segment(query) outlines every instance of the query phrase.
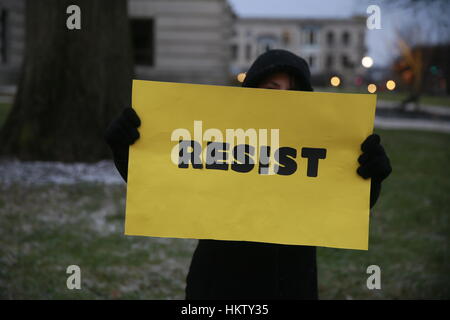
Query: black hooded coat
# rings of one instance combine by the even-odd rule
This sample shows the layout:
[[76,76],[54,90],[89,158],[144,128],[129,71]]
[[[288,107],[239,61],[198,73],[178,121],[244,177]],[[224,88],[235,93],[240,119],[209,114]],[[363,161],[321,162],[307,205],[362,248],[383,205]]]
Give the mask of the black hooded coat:
[[[276,244],[240,241],[225,241],[201,239],[194,253],[187,277],[186,299],[318,299],[316,257],[316,248],[311,246],[284,245]],[[309,68],[305,60],[285,50],[270,50],[260,56],[247,72],[243,87],[251,87],[256,88],[265,77],[276,72],[284,71],[290,74],[295,80],[293,90],[312,91]],[[127,182],[128,157],[128,145],[121,144],[117,151],[113,150],[115,165],[122,176]],[[372,179],[371,185],[370,206],[374,205],[378,198],[381,188],[381,182]],[[124,130],[119,126],[119,135]]]
[[[309,246],[287,245],[240,241],[200,240],[194,254],[187,278],[186,299],[318,299],[316,257],[316,248]],[[251,87],[256,88],[265,77],[275,72],[284,71],[295,77],[295,90],[312,91],[309,68],[305,60],[285,50],[270,50],[260,56],[247,72],[243,87]]]

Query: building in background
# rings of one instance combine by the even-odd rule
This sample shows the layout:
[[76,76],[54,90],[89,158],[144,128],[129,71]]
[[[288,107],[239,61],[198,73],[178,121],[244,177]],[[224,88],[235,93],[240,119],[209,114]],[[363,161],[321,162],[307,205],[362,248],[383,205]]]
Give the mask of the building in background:
[[24,10],[25,2],[20,0],[1,0],[0,5],[0,85],[13,86],[17,83],[24,54],[25,44],[25,15]]
[[365,45],[366,17],[353,17],[348,19],[308,19],[300,18],[296,19],[274,18],[241,18],[236,21],[233,38],[231,43],[233,59],[231,69],[234,74],[245,72],[258,55],[269,49],[287,49],[304,58],[309,64],[315,85],[329,86],[329,79],[333,76],[341,77],[341,83],[346,86],[358,85],[367,70],[360,63],[367,50]]
[[137,78],[142,79],[191,83],[223,85],[228,85],[234,75],[230,74],[231,50],[230,46],[235,17],[234,13],[226,0],[129,0],[129,14],[131,22],[135,62],[135,73]]
[[[339,76],[342,86],[351,86],[358,82],[362,83],[366,70],[361,65],[361,60],[366,52],[365,42],[366,22],[365,17],[355,17],[347,19],[324,19],[240,18],[235,15],[227,0],[128,0],[128,5],[135,64],[135,77],[139,79],[206,84],[228,85],[236,82],[236,76],[242,72],[246,72],[256,57],[267,49],[280,48],[287,49],[305,58],[311,67],[314,85],[319,86],[329,86],[331,76]],[[0,0],[0,86],[17,84],[25,46],[25,0]]]
[[[230,41],[235,18],[233,11],[226,0],[128,0],[128,6],[135,63],[135,77],[140,79],[222,85],[228,85],[232,77],[230,73],[231,53]],[[25,0],[1,0],[0,5],[0,87],[17,85],[24,53],[25,43]]]

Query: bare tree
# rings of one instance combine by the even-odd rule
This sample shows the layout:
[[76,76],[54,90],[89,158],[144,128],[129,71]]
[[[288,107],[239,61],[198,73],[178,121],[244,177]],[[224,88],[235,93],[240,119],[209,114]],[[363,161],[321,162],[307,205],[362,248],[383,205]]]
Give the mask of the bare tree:
[[[450,1],[446,0],[385,0],[384,3],[389,9],[397,9],[399,8],[404,10],[406,14],[410,15],[416,25],[420,25],[420,29],[423,33],[416,36],[423,38],[421,40],[430,43],[438,44],[449,43],[450,41],[450,22],[448,18],[448,14],[450,11]],[[426,39],[421,36],[426,35]]]
[[[107,125],[120,109],[130,105],[132,66],[131,44],[130,39],[126,0],[27,0],[26,5],[26,46],[24,64],[16,98],[12,109],[0,133],[0,152],[4,155],[14,156],[20,159],[29,160],[92,161],[109,157],[109,151],[103,140],[103,134]],[[66,26],[66,22],[70,15],[65,11],[69,5],[77,5],[81,10],[81,29],[69,30]]]
[[400,61],[397,64],[397,69],[401,74],[404,81],[409,87],[409,95],[400,105],[401,109],[405,109],[407,104],[414,103],[417,109],[419,106],[420,97],[422,93],[424,85],[425,72],[430,62],[429,59],[434,55],[429,53],[433,47],[444,44],[450,43],[450,25],[448,19],[448,13],[450,10],[450,1],[444,0],[386,0],[385,3],[387,7],[400,9],[410,17],[409,22],[401,21],[397,22],[396,33],[397,43]]
[[405,27],[405,25],[401,30],[397,30],[397,43],[400,54],[401,62],[399,72],[401,75],[403,80],[409,87],[409,95],[403,100],[399,106],[405,112],[407,104],[414,103],[416,110],[420,108],[420,97],[422,93],[423,83],[423,79],[425,63],[423,55],[421,50],[417,50],[416,46],[422,42],[422,34],[423,30],[420,25],[416,24]]

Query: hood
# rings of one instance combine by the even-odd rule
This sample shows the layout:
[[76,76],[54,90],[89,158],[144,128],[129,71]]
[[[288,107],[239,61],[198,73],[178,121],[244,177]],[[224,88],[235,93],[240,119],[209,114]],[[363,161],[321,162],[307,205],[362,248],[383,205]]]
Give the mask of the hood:
[[313,91],[310,81],[310,71],[307,62],[302,58],[288,51],[279,49],[272,50],[269,50],[259,56],[255,61],[247,72],[246,77],[242,85],[242,87],[256,88],[258,85],[266,76],[275,72],[279,72],[283,71],[293,75],[295,77],[297,85],[293,90],[306,91]]

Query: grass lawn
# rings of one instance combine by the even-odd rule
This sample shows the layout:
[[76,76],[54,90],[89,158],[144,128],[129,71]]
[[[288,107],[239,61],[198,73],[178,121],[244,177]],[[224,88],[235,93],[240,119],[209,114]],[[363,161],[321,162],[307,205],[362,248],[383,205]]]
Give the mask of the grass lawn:
[[[446,134],[408,131],[393,131],[377,130],[391,159],[393,170],[391,177],[385,181],[380,199],[373,209],[371,215],[369,248],[368,252],[360,251],[320,248],[318,261],[319,269],[320,295],[323,299],[345,298],[362,299],[422,299],[450,298],[450,253],[449,249],[450,221],[450,169],[449,165],[450,155],[450,136]],[[367,290],[365,269],[373,263],[381,268],[382,290]]]
[[[0,299],[7,299],[183,299],[185,280],[191,256],[196,244],[196,240],[165,239],[123,236],[125,186],[90,183],[71,185],[6,185],[0,181]],[[368,251],[319,248],[318,253],[320,299],[425,299],[450,298],[449,228],[450,156],[450,135],[424,132],[378,130],[392,161],[394,172],[384,185],[381,198],[373,210],[370,228],[370,247]],[[81,290],[68,290],[66,286],[66,267],[73,264],[81,267]],[[381,268],[381,290],[368,290],[366,268],[374,264]]]

